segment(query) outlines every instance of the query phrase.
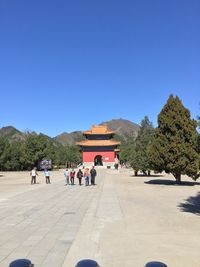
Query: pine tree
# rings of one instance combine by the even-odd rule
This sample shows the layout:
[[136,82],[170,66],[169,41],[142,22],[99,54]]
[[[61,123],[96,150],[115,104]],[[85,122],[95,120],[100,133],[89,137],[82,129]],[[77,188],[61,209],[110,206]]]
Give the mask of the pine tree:
[[135,172],[137,176],[137,172],[140,170],[146,175],[150,175],[150,171],[151,169],[147,153],[148,147],[152,141],[154,133],[154,129],[152,124],[147,116],[145,116],[141,123],[140,132],[139,130],[138,135],[135,142],[135,153],[133,157],[131,165],[135,171]]
[[181,175],[185,174],[192,178],[196,180],[198,178],[199,164],[199,155],[197,152],[197,137],[198,135],[196,130],[197,124],[196,120],[191,119],[189,110],[184,107],[180,99],[176,96],[170,95],[170,96],[165,105],[158,116],[158,126],[155,132],[155,138],[150,147],[148,155],[152,166],[156,171],[164,171],[167,173],[172,173],[178,183],[182,182],[181,181]]
[[135,136],[132,135],[127,138],[126,142],[123,142],[120,148],[120,159],[121,163],[123,163],[127,166],[131,166],[131,164],[133,160],[135,153],[135,138],[136,140]]

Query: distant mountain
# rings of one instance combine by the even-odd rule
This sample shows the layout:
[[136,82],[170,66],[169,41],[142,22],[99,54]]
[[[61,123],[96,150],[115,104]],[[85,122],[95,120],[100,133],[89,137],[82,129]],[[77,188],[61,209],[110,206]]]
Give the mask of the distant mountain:
[[12,126],[8,126],[0,128],[0,137],[5,137],[11,140],[24,140],[25,136],[25,134],[21,132]]
[[[128,120],[120,119],[114,119],[112,120],[100,123],[100,125],[105,124],[107,125],[109,129],[113,130],[116,134],[115,139],[117,139],[121,141],[126,141],[126,139],[130,136],[137,136],[140,126]],[[69,133],[65,132],[53,138],[58,142],[64,144],[73,144],[78,141],[84,140],[85,139],[81,131],[77,131]],[[84,129],[87,130],[89,129]]]
[[136,137],[140,128],[140,126],[139,125],[134,123],[131,121],[123,119],[119,118],[121,119],[113,119],[109,121],[103,122],[100,125],[106,124],[107,125],[109,129],[113,130],[115,133],[115,139],[118,139],[122,141],[126,141],[128,137],[132,136]]
[[81,131],[76,131],[69,133],[65,132],[55,137],[54,136],[54,140],[64,145],[68,144],[69,145],[75,144],[75,142],[80,141],[85,139]]
[[[21,141],[25,140],[26,135],[30,134],[31,135],[37,135],[37,133],[33,131],[28,131],[22,132],[15,128],[16,127],[11,126],[8,126],[0,128],[0,137],[4,137],[10,140],[11,141]],[[52,138],[44,134],[42,134],[50,139],[52,139]]]

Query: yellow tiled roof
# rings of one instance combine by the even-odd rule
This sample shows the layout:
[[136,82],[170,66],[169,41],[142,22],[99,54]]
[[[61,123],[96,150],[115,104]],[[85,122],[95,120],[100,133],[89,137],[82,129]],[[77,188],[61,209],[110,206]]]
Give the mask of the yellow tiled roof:
[[75,143],[80,146],[115,146],[120,144],[120,142],[119,141],[111,140],[85,140],[83,141]]
[[91,134],[89,135],[94,134],[113,134],[114,132],[108,129],[107,126],[108,125],[101,125],[99,126],[93,125],[91,130],[89,130],[82,133],[85,134]]

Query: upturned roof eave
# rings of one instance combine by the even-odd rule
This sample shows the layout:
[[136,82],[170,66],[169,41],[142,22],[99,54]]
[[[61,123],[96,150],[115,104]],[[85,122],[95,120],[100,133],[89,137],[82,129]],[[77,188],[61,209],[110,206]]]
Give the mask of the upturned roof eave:
[[106,135],[115,134],[115,132],[113,131],[105,132],[101,133],[103,132],[96,132],[88,131],[84,131],[83,134],[86,135]]
[[116,146],[121,144],[122,143],[117,141],[105,143],[101,143],[97,141],[98,142],[93,141],[95,142],[91,142],[87,140],[86,141],[78,142],[76,142],[77,145],[82,146],[102,146],[100,147],[105,146]]

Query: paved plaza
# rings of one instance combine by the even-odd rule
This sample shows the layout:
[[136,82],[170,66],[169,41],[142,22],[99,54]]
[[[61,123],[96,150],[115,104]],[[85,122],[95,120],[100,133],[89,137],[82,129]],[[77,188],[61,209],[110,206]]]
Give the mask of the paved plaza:
[[[143,267],[146,262],[155,260],[164,262],[170,267],[200,267],[200,211],[190,204],[185,205],[190,197],[197,197],[200,190],[200,185],[189,183],[180,187],[169,182],[174,180],[171,176],[165,176],[155,175],[151,177],[133,176],[133,171],[126,169],[115,170],[109,169],[98,169],[98,175],[96,181],[97,185],[87,187],[78,185],[77,178],[75,186],[64,186],[64,176],[62,170],[52,172],[51,183],[47,186],[43,173],[39,173],[36,185],[30,185],[30,176],[28,172],[17,172],[0,173],[0,267],[7,267],[12,260],[19,258],[28,258],[38,267],[74,267],[76,262],[84,258],[89,258],[97,260],[101,267]],[[191,182],[186,176],[182,178],[186,181]]]

